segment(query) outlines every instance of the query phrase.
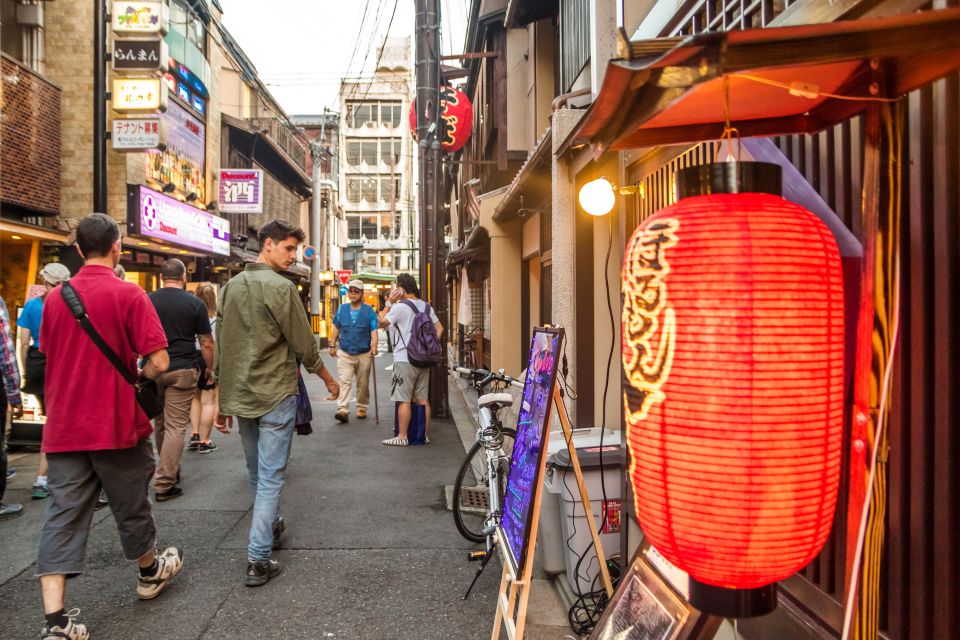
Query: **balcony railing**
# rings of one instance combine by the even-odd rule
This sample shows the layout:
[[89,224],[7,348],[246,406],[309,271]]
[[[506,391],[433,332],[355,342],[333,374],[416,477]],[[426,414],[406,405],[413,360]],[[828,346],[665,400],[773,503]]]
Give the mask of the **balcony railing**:
[[260,130],[267,130],[267,134],[302,171],[306,171],[307,148],[300,140],[291,133],[289,129],[276,119],[270,118],[254,118],[249,121]]

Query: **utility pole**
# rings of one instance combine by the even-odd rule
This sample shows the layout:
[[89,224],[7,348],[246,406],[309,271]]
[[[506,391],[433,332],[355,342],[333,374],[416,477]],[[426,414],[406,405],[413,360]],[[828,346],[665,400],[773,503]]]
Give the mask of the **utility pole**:
[[326,241],[324,231],[325,222],[321,207],[321,164],[323,159],[324,125],[321,122],[321,132],[319,140],[310,140],[309,145],[312,163],[312,193],[310,219],[310,239],[318,251],[311,263],[310,288],[310,311],[312,323],[316,331],[316,319],[320,314],[322,290],[320,283],[320,270],[325,267],[324,257],[326,253],[325,248]]
[[106,112],[106,65],[107,61],[106,30],[106,19],[105,0],[95,0],[93,39],[94,41],[93,80],[93,207],[94,212],[107,213],[107,175],[106,161],[107,157]]
[[[420,267],[420,284],[424,299],[432,304],[439,318],[444,318],[445,292],[440,247],[442,232],[439,228],[440,136],[440,69],[439,0],[415,0],[416,8],[416,120],[419,157]],[[447,384],[445,367],[438,367],[431,377],[429,398],[433,415],[448,416]]]

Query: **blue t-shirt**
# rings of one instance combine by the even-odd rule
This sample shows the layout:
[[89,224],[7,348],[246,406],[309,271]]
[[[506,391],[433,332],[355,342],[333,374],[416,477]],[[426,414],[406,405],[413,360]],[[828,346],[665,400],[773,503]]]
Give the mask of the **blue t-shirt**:
[[31,337],[31,345],[39,349],[40,329],[42,314],[43,298],[34,298],[26,302],[17,321],[17,327],[29,329]]
[[371,306],[365,303],[361,303],[361,307],[355,310],[348,304],[341,305],[337,311],[333,323],[339,330],[339,348],[350,355],[356,355],[369,352],[371,348],[371,332],[379,327],[379,321],[376,313]]

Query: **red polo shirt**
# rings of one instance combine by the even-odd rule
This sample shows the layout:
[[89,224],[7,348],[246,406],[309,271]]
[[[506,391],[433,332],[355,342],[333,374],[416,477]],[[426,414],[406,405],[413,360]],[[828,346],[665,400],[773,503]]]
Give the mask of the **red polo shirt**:
[[[47,358],[45,386],[47,421],[43,431],[42,448],[46,453],[131,448],[153,432],[151,424],[137,403],[133,387],[121,376],[74,319],[61,296],[61,287],[49,292],[44,305],[40,340]],[[84,305],[93,326],[104,340],[135,373],[138,358],[167,347],[166,337],[156,312],[144,291],[134,284],[118,279],[113,270],[104,266],[86,265],[70,281]]]

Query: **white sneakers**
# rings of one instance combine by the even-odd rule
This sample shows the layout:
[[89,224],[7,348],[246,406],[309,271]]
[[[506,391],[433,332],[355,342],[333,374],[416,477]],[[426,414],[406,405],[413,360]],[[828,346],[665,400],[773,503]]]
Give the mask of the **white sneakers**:
[[181,570],[183,563],[183,550],[178,547],[169,547],[157,555],[158,568],[155,575],[146,577],[140,576],[136,593],[141,600],[148,600],[157,597],[167,585]]

